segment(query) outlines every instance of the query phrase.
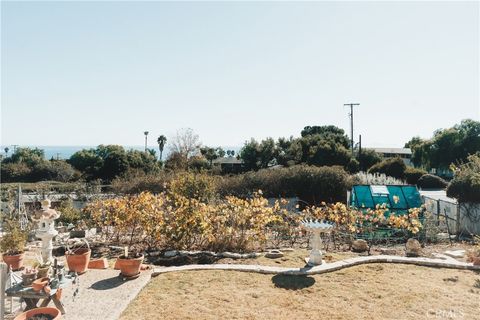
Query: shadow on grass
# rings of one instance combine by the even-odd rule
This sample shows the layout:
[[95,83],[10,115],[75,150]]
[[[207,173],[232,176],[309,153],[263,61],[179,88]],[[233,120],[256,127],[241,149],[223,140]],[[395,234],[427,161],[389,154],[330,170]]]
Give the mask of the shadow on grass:
[[106,290],[113,289],[122,285],[122,284],[126,282],[124,281],[118,276],[110,278],[109,278],[97,281],[91,285],[91,288],[95,290]]
[[315,283],[315,279],[313,277],[301,275],[302,276],[296,275],[290,275],[278,274],[272,277],[272,281],[277,288],[281,288],[289,290],[298,290],[306,288],[311,286]]

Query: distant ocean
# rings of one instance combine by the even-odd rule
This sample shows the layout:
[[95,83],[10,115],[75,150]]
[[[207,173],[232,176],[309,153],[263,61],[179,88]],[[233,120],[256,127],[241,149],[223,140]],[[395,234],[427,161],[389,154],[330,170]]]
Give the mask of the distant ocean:
[[[44,150],[45,158],[48,159],[54,158],[55,159],[67,159],[76,152],[83,149],[87,149],[96,148],[96,146],[30,146],[23,146],[23,145],[19,147],[23,147],[38,148]],[[134,150],[143,151],[145,146],[122,146],[127,150],[133,149]],[[0,154],[5,156],[4,148],[7,147],[9,148],[9,155],[11,155],[13,151],[13,146],[1,146]],[[221,147],[225,150],[234,150],[237,154],[241,147],[235,147],[229,146],[227,147]],[[149,149],[154,149],[158,157],[159,153],[158,146],[148,146]],[[167,146],[163,153],[163,159],[166,158],[169,152]]]
[[[20,146],[21,147],[38,148],[44,150],[45,158],[48,159],[54,158],[55,159],[67,159],[76,152],[83,149],[87,149],[96,148],[96,146],[30,146],[32,145],[26,146]],[[127,150],[132,149],[142,151],[144,150],[144,146],[122,146]],[[11,155],[13,151],[13,146],[1,146],[1,154],[5,156],[5,152],[4,148],[7,147],[9,148],[9,155]],[[158,153],[158,147],[150,146],[148,147],[153,149]],[[166,155],[164,150],[164,157]]]

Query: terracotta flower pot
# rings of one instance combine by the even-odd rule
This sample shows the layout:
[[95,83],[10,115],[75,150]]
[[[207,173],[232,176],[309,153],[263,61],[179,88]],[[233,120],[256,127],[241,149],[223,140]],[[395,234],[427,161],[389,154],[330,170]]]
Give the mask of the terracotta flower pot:
[[88,269],[107,269],[109,265],[108,266],[108,262],[106,258],[101,258],[99,259],[91,259],[88,265]]
[[22,253],[14,255],[11,255],[3,254],[3,260],[7,265],[11,267],[13,271],[16,271],[22,269],[23,267],[24,254],[22,251]]
[[39,315],[47,315],[54,318],[53,319],[53,320],[57,320],[61,319],[61,315],[60,311],[56,308],[50,307],[42,307],[40,308],[35,308],[17,315],[14,319],[15,320],[26,320]]
[[38,272],[37,274],[37,278],[39,278],[48,277],[50,269],[50,266],[47,267],[37,268]]
[[44,287],[48,284],[49,280],[49,278],[44,277],[46,278],[41,278],[37,279],[32,283],[32,287],[35,292],[39,292],[44,289]]
[[22,274],[22,285],[25,287],[31,286],[34,280],[37,279],[37,272],[33,272],[35,273]]
[[74,250],[70,252],[66,252],[66,258],[68,267],[70,271],[73,271],[78,273],[79,274],[86,272],[90,260],[91,250],[86,248],[82,248]]
[[127,259],[123,257],[125,256],[120,256],[116,261],[115,265],[119,268],[122,275],[126,277],[130,277],[135,276],[139,274],[141,265],[143,261],[144,257],[142,254],[141,256],[137,258],[133,258]]

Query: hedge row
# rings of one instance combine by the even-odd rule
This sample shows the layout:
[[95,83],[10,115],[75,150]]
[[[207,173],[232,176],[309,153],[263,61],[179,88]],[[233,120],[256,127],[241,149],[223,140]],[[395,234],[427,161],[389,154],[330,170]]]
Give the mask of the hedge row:
[[219,195],[234,195],[240,197],[250,196],[254,190],[262,190],[264,196],[269,197],[298,197],[305,202],[309,204],[318,204],[324,201],[329,203],[340,202],[346,202],[347,190],[352,186],[352,178],[342,167],[321,167],[302,165],[298,165],[286,168],[265,169],[254,172],[250,172],[236,176],[224,177],[219,181],[218,188]]

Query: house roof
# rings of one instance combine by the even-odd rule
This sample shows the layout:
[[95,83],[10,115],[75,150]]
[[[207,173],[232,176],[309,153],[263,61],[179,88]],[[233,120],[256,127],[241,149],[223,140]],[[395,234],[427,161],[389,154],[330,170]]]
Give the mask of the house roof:
[[214,165],[215,164],[241,164],[244,162],[240,159],[235,158],[237,157],[223,157],[213,160]]
[[371,149],[377,152],[378,153],[382,153],[399,154],[412,154],[412,152],[410,148],[369,148],[367,149]]

